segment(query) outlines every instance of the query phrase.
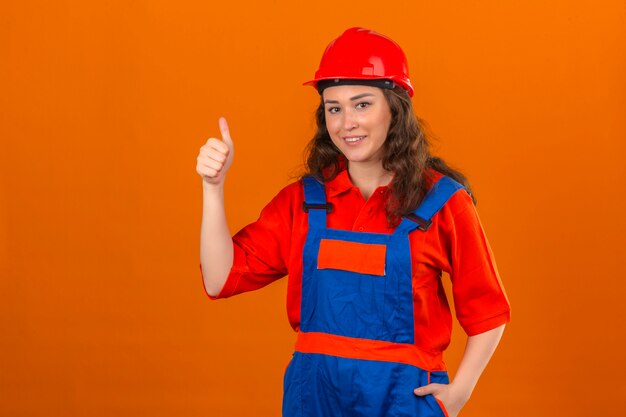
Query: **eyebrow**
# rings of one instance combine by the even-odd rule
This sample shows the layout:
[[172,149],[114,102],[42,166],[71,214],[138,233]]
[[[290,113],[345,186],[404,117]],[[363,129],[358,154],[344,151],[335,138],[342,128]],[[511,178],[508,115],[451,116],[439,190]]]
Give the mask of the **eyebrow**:
[[[363,93],[350,98],[350,101],[354,101],[360,99],[364,97],[371,96],[375,96],[371,93]],[[332,103],[335,104],[340,102],[336,100],[324,100],[324,104],[328,104]]]

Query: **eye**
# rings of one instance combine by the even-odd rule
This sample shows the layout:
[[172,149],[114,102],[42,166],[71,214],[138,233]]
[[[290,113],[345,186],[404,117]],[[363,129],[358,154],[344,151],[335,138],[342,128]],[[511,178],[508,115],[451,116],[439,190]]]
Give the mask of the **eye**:
[[329,107],[328,109],[327,107],[327,112],[331,114],[335,114],[339,112],[339,107]]
[[362,109],[367,107],[372,103],[366,102],[359,102],[356,106],[357,109]]

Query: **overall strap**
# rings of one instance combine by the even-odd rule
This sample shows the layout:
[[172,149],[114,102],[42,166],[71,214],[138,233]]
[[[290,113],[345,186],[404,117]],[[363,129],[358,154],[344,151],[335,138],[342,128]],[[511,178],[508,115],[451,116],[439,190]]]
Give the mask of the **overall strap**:
[[331,204],[326,202],[326,198],[324,184],[319,182],[318,180],[311,176],[306,176],[302,178],[304,187],[304,195],[303,210],[308,213],[309,230],[313,229],[324,228],[326,227],[326,218],[327,212],[330,212],[332,208]]
[[443,176],[434,184],[427,194],[418,208],[412,213],[404,217],[395,232],[402,230],[408,233],[416,229],[424,231],[428,230],[432,222],[431,219],[446,203],[457,191],[464,188],[462,185],[449,177]]

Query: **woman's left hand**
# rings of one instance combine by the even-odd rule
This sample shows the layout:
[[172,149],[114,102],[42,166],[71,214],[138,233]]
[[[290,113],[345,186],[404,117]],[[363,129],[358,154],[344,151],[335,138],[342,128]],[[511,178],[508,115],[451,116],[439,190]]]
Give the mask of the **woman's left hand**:
[[457,387],[452,384],[444,384],[432,383],[415,389],[414,394],[418,396],[423,396],[431,394],[437,399],[442,402],[446,410],[448,417],[457,417],[457,416],[462,408],[468,400],[470,394],[462,390],[457,389]]

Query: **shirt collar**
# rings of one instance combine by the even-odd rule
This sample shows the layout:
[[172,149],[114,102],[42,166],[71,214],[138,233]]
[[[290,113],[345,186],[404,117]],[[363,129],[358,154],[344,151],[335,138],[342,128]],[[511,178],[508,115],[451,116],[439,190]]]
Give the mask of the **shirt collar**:
[[354,187],[349,177],[347,169],[344,167],[333,179],[326,182],[325,184],[328,188],[329,197],[333,197],[342,193],[349,190]]
[[[325,182],[325,187],[327,187],[327,192],[329,197],[334,197],[349,190],[355,186],[351,181],[348,173],[346,161],[340,157],[340,162],[339,164],[340,170],[334,178]],[[429,188],[444,175],[432,168],[427,168],[430,174],[430,180],[428,186]],[[377,189],[387,190],[393,182],[393,178],[387,186],[381,186]]]
[[[342,158],[340,158],[339,166],[340,170],[336,176],[331,180],[326,181],[325,184],[328,190],[329,197],[333,197],[345,192],[355,187],[350,178],[348,173],[346,161]],[[386,190],[394,179],[386,186],[381,186],[376,189]]]

